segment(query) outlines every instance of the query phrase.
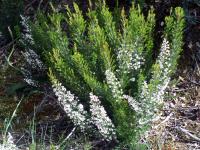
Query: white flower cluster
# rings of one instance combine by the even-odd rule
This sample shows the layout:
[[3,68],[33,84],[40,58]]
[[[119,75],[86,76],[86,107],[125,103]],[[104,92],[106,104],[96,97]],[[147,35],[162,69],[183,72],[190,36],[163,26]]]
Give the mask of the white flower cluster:
[[19,150],[15,144],[14,143],[13,137],[12,137],[11,133],[8,132],[8,136],[6,141],[5,139],[5,142],[2,144],[0,144],[0,150]]
[[[24,57],[30,68],[40,70],[45,70],[46,68],[42,61],[40,59],[39,55],[33,50],[29,48],[25,50],[27,51],[26,52],[22,52],[22,54]],[[22,37],[20,41],[26,46],[28,45],[26,44],[34,45],[32,44],[36,44],[35,43],[32,37],[31,30],[28,23],[29,18],[24,16],[20,15],[21,19],[21,24],[23,28],[23,32]],[[24,81],[30,85],[33,86],[38,87],[39,85],[40,84],[36,81],[32,79],[32,73],[28,70],[30,69],[25,69],[23,66],[22,71],[22,72],[24,76]]]
[[128,95],[123,95],[123,98],[127,100],[132,109],[137,112],[141,112],[142,111],[140,107],[140,104],[132,97]]
[[142,56],[140,56],[137,52],[136,50],[135,52],[135,46],[131,44],[127,45],[128,44],[121,44],[121,46],[118,51],[117,58],[119,63],[119,67],[120,71],[123,71],[125,73],[130,73],[131,71],[135,71],[140,69],[143,63],[143,59]]
[[39,83],[38,82],[34,80],[29,77],[25,78],[24,77],[24,81],[28,84],[35,87],[39,87]]
[[[160,70],[159,75],[159,80],[161,81],[157,86],[156,92],[153,93],[153,97],[157,103],[161,104],[162,102],[163,104],[163,96],[166,89],[170,80],[171,66],[172,66],[171,63],[171,54],[170,49],[169,42],[164,38],[161,48],[161,51],[158,57],[158,62],[157,62],[159,65]],[[154,81],[154,78],[153,79]]]
[[140,125],[145,124],[152,120],[155,116],[156,110],[157,112],[157,107],[155,107],[156,103],[156,99],[155,98],[152,94],[146,81],[145,80],[142,86],[142,91],[140,95],[140,99],[142,104],[141,106],[142,108],[142,112],[137,113],[139,114],[143,114],[140,116],[144,116],[146,117],[142,117],[139,119],[139,123]]
[[157,116],[155,116],[158,111],[157,106],[161,104],[163,104],[163,100],[165,91],[168,85],[170,80],[170,76],[169,76],[171,64],[170,59],[171,55],[170,51],[169,42],[165,39],[164,38],[162,45],[160,54],[159,54],[157,63],[159,66],[159,72],[156,72],[153,74],[157,74],[150,80],[154,81],[159,80],[160,82],[156,86],[151,89],[150,88],[146,82],[145,80],[142,87],[142,91],[140,95],[140,99],[143,104],[143,106],[142,110],[144,110],[144,114],[147,116],[146,118],[150,117],[149,118],[150,120],[145,120],[145,118],[141,118],[140,122],[141,124],[151,120],[151,119],[155,118]]
[[29,18],[27,17],[23,17],[25,16],[20,15],[21,19],[21,25],[23,26],[24,30],[22,30],[26,33],[22,34],[22,43],[25,44],[24,41],[25,41],[32,45],[35,43],[32,37],[31,30],[28,23]]
[[42,70],[46,68],[42,61],[40,60],[40,56],[33,50],[32,49],[28,49],[28,50],[25,51],[27,52],[22,53],[25,59],[30,66],[34,69],[38,69]]
[[104,138],[109,141],[109,140],[116,139],[116,135],[115,128],[111,120],[108,116],[103,106],[102,107],[100,101],[98,97],[92,93],[90,93],[90,100],[91,106],[90,104],[91,108],[90,109],[91,113],[92,117],[91,115],[91,120],[97,127],[99,131]]
[[171,54],[170,50],[169,41],[168,43],[167,39],[164,38],[161,48],[161,51],[158,57],[158,63],[161,69],[163,69],[164,76],[165,74],[169,74],[170,72],[170,66],[171,68],[170,59]]
[[85,111],[83,106],[82,104],[78,104],[79,102],[78,98],[73,95],[70,91],[67,91],[65,87],[60,84],[62,83],[54,83],[53,88],[53,90],[55,94],[58,98],[58,100],[63,106],[64,110],[70,118],[73,121],[74,125],[78,125],[83,131],[86,128],[89,123],[87,116],[87,112]]
[[32,74],[27,68],[26,70],[23,66],[21,69],[21,71],[24,77],[24,81],[28,84],[35,87],[39,87],[40,86],[38,82],[32,79],[33,77],[32,78]]
[[158,111],[159,113],[158,105],[163,104],[163,101],[165,90],[169,82],[169,79],[167,82],[167,80],[162,83],[158,85],[157,86],[152,92],[150,89],[150,88],[146,82],[145,80],[142,87],[142,91],[140,95],[140,98],[142,105],[141,104],[142,111],[138,113],[143,115],[141,116],[145,116],[144,118],[140,118],[139,120],[139,124],[145,124],[149,122],[154,120],[154,119],[158,117]]
[[106,80],[108,85],[111,90],[113,97],[117,99],[117,100],[122,99],[123,95],[123,91],[122,91],[120,82],[119,82],[114,73],[110,70],[106,70],[105,74],[106,76]]
[[62,84],[56,81],[53,85],[53,90],[55,94],[58,98],[58,100],[63,106],[64,110],[73,122],[75,126],[76,125],[79,126],[82,130],[83,132],[86,128],[90,128],[91,126],[89,125],[93,124],[95,125],[100,133],[105,139],[109,141],[113,139],[116,139],[116,135],[115,128],[111,120],[108,116],[103,106],[102,107],[99,98],[92,93],[90,93],[90,104],[91,118],[87,118],[89,117],[87,111],[85,111],[83,105],[79,103],[79,102],[78,98],[73,95],[70,91],[67,91],[65,87],[61,85]]
[[132,70],[136,71],[139,70],[144,63],[144,61],[143,57],[136,52],[134,52],[133,54],[132,52],[132,57],[131,61],[132,67],[131,65]]
[[[39,55],[37,55],[37,54],[34,50],[30,49],[27,50],[27,51],[23,53],[24,56],[26,60],[29,64],[30,66],[31,64],[32,68],[38,68],[39,66],[39,69],[44,69],[45,67],[41,60],[40,59]],[[23,26],[24,30],[22,31],[26,32],[22,34],[22,38],[21,40],[24,45],[26,45],[25,42],[26,42],[32,45],[35,43],[32,37],[31,30],[28,23],[28,19],[30,18],[26,17],[25,17],[21,15],[20,16],[22,20],[21,21],[21,25]]]
[[170,81],[170,77],[163,79],[162,83],[161,83],[158,85],[157,86],[156,93],[155,91],[152,95],[152,101],[154,99],[155,102],[159,104],[163,104],[163,100],[165,92],[166,89]]

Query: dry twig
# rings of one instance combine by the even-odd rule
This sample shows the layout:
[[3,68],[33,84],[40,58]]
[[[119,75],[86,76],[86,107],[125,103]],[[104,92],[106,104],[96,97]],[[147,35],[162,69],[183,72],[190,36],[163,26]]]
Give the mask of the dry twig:
[[185,128],[179,127],[178,126],[174,128],[176,128],[176,129],[182,132],[192,138],[196,141],[200,142],[200,138],[199,138],[195,135],[191,134],[189,130],[183,129]]

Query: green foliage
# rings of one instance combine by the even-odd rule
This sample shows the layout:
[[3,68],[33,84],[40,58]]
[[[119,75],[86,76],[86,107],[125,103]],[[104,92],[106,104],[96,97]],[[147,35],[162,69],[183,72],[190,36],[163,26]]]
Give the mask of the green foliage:
[[67,16],[66,21],[68,23],[69,27],[70,37],[74,43],[78,44],[78,47],[82,47],[84,43],[83,44],[84,38],[84,34],[86,27],[86,23],[83,17],[82,13],[77,4],[74,3],[75,14],[74,12],[73,14],[70,10],[68,6],[67,7],[67,14],[68,18]]
[[[9,37],[9,33],[8,28],[9,26],[13,32],[14,31],[16,27],[20,24],[20,14],[24,13],[23,12],[23,0],[1,0],[0,3],[0,32],[2,32],[5,36]],[[16,36],[15,33],[14,35]]]
[[[160,57],[157,62],[153,62],[152,56],[153,40],[152,36],[155,24],[155,15],[152,9],[149,12],[147,18],[144,17],[139,7],[134,6],[130,9],[129,16],[125,15],[124,9],[122,10],[120,23],[115,21],[113,15],[104,3],[98,3],[96,10],[89,9],[86,20],[78,6],[74,3],[74,13],[67,6],[67,14],[64,14],[55,12],[46,18],[41,14],[38,15],[38,20],[30,25],[35,44],[29,46],[40,53],[45,63],[50,69],[49,76],[52,82],[60,80],[65,87],[86,102],[88,101],[88,96],[91,91],[96,95],[101,97],[102,103],[107,111],[109,116],[112,120],[116,128],[118,139],[122,145],[134,149],[138,141],[140,134],[146,129],[147,125],[141,126],[137,123],[140,118],[146,117],[146,113],[140,114],[135,110],[131,109],[129,102],[123,97],[123,93],[135,98],[141,105],[151,105],[141,97],[141,91],[144,90],[144,81],[147,81],[147,85],[150,95],[158,91],[158,85],[162,85],[160,80],[163,79],[163,75],[167,75],[167,79],[176,68],[177,60],[182,49],[182,32],[184,24],[182,9],[178,8],[175,9],[175,14],[166,18],[166,36],[169,40],[172,53],[165,60],[172,65],[168,74],[164,74],[163,68],[159,66]],[[63,31],[62,27],[63,23],[67,25],[66,31]],[[120,27],[116,25],[121,23]]]
[[117,36],[121,36],[120,35],[116,29],[116,22],[114,22],[114,19],[112,13],[110,12],[108,7],[106,6],[105,1],[104,1],[102,5],[98,6],[96,13],[97,16],[99,21],[99,26],[100,24],[101,28],[103,28],[106,39],[108,43],[111,48],[111,49],[116,50],[116,49],[119,45],[119,37]]
[[[121,40],[121,44],[130,45],[132,45],[135,53],[139,54],[137,55],[142,55],[145,61],[145,65],[142,71],[143,72],[135,71],[130,74],[128,74],[123,70],[120,71],[121,75],[120,75],[123,80],[125,80],[131,76],[134,76],[138,74],[145,74],[145,77],[149,72],[150,74],[150,69],[153,62],[152,58],[153,38],[153,34],[155,23],[155,13],[154,15],[152,8],[149,12],[146,21],[141,11],[140,7],[133,6],[130,10],[130,14],[128,20],[127,18],[124,11],[122,11],[122,16],[123,32],[123,36]],[[128,85],[124,85],[125,87]]]
[[171,10],[171,15],[167,17],[166,16],[165,23],[166,21],[165,33],[170,42],[170,44],[171,50],[173,54],[172,55],[171,62],[172,66],[171,71],[172,69],[172,74],[174,72],[177,66],[177,59],[179,58],[179,54],[181,53],[183,49],[182,50],[183,44],[183,29],[185,25],[184,12],[182,8],[181,7],[177,7],[177,8]]

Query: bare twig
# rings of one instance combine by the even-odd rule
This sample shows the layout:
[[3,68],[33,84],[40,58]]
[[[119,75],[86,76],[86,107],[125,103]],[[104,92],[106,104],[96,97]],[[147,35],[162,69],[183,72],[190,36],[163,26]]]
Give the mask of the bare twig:
[[200,86],[200,83],[194,82],[196,81],[189,80],[190,82],[198,86]]
[[200,149],[200,145],[196,143],[192,144],[188,143],[187,146],[189,146],[189,147],[194,149],[192,150],[199,150]]
[[18,144],[18,142],[26,135],[24,134],[17,140],[16,144]]
[[191,137],[192,138],[197,141],[200,142],[200,138],[195,135],[191,134],[189,130],[183,129],[185,128],[179,127],[178,126],[174,128],[176,128],[176,129]]
[[76,129],[76,128],[75,126],[65,139],[66,140],[68,140],[74,132]]
[[192,87],[181,89],[177,89],[167,90],[170,92],[181,92],[191,90],[195,88],[195,87],[196,86]]
[[49,101],[50,98],[54,99],[53,98],[53,97],[49,95],[46,95],[42,100],[39,105],[36,106],[35,112],[31,112],[33,113],[29,114],[28,119],[30,119],[35,115],[41,112],[41,110],[42,112],[44,108],[44,104]]
[[166,117],[165,120],[164,119],[161,123],[154,127],[156,129],[161,125],[168,121],[171,117],[173,114],[174,113],[170,113],[169,116]]
[[36,0],[34,0],[28,4],[25,8],[26,11],[30,6],[31,8],[31,4],[32,5],[36,2],[38,1]]
[[75,126],[65,139],[63,141],[60,145],[59,143],[59,147],[58,150],[62,145],[63,143],[68,140],[75,131],[76,130],[76,126]]

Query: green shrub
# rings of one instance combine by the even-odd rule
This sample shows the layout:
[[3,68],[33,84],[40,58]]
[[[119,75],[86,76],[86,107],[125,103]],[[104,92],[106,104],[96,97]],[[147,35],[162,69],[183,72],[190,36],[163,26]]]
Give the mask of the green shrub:
[[[55,12],[47,17],[41,13],[39,13],[36,22],[30,24],[31,39],[34,41],[27,40],[25,46],[36,51],[42,58],[46,66],[50,68],[49,76],[52,83],[54,91],[59,100],[75,125],[80,125],[82,132],[92,127],[88,124],[94,124],[105,139],[109,140],[113,139],[119,141],[120,145],[133,149],[135,149],[141,134],[146,131],[150,121],[156,116],[159,108],[162,104],[165,90],[170,80],[171,74],[175,71],[180,52],[182,51],[182,42],[184,23],[182,8],[176,8],[172,15],[166,18],[166,28],[163,42],[160,53],[155,63],[152,58],[153,40],[153,34],[155,23],[155,15],[151,9],[145,19],[139,7],[132,6],[127,17],[124,10],[121,11],[121,17],[120,22],[115,22],[112,14],[104,3],[100,3],[95,10],[89,9],[85,20],[78,6],[74,3],[74,13],[68,7],[66,14]],[[66,32],[62,28],[63,24],[67,26]],[[99,114],[94,113],[94,107],[96,110]],[[120,24],[119,28],[115,24]]]

